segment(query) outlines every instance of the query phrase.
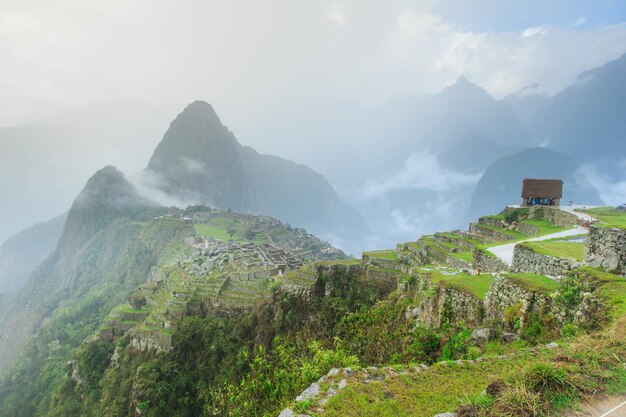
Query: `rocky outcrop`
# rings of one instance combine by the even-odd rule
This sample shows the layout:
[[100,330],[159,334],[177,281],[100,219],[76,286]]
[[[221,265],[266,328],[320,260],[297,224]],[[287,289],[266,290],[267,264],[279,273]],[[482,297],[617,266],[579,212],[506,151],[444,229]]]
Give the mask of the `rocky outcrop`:
[[609,271],[612,271],[624,275],[626,272],[626,230],[615,228],[607,228],[592,226],[585,246],[584,259],[591,267],[602,267]]
[[408,319],[413,319],[417,321],[421,324],[433,328],[438,328],[444,323],[454,323],[458,324],[463,323],[468,326],[472,327],[480,324],[483,318],[482,313],[482,300],[462,290],[453,287],[449,287],[444,283],[434,283],[426,276],[417,276],[416,284],[416,305],[407,308],[404,316]]
[[532,248],[522,243],[515,246],[514,250],[513,261],[511,269],[515,272],[524,272],[554,276],[561,276],[565,275],[572,270],[577,268],[581,265],[578,261],[553,257],[535,252]]

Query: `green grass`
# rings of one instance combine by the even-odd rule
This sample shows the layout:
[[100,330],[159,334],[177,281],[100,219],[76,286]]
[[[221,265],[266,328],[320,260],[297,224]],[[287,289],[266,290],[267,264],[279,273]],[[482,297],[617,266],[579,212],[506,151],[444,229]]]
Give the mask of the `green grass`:
[[377,258],[391,260],[398,260],[398,258],[397,254],[395,250],[381,250],[379,251],[372,251],[364,252],[363,255],[372,258]]
[[[513,243],[522,241],[537,237],[539,237],[568,230],[571,228],[556,226],[551,224],[545,220],[524,220],[523,222],[534,226],[538,229],[538,233],[530,237],[519,232],[515,231],[513,232],[518,235],[512,240],[510,240],[491,245],[484,245],[484,247],[488,248],[505,244]],[[500,230],[504,230],[496,228],[494,229]]]
[[453,275],[448,275],[437,270],[429,271],[429,279],[434,283],[442,283],[442,285],[457,289],[461,291],[470,293],[480,299],[484,298],[494,278],[492,275],[487,274],[477,275],[473,275],[463,272],[459,272]]
[[[255,231],[255,236],[251,239],[247,238],[246,235],[248,228],[238,220],[224,215],[217,215],[206,220],[206,223],[198,224],[194,224],[194,228],[198,234],[204,237],[227,241],[233,240],[242,243],[254,242],[255,243],[267,243],[267,237],[264,231]],[[229,231],[232,231],[232,237]]]
[[514,274],[504,274],[504,276],[515,283],[532,292],[551,293],[557,290],[559,286],[558,282],[543,275],[527,273],[516,273]]
[[472,263],[473,261],[473,252],[469,251],[470,252],[451,253],[452,256],[465,261],[469,263]]
[[537,228],[539,232],[535,236],[541,236],[554,233],[560,232],[569,228],[566,228],[554,225],[545,220],[531,219],[533,220],[523,220],[522,223],[528,224]]
[[556,239],[554,240],[538,241],[521,243],[521,245],[537,253],[553,257],[573,260],[581,262],[583,261],[584,247],[584,243],[570,242],[566,242]]
[[609,227],[613,227],[617,228],[626,229],[626,211],[621,211],[616,209],[612,207],[600,207],[591,209],[583,210],[578,210],[590,215],[596,219],[601,222],[600,226]]
[[487,361],[470,365],[462,365],[450,364],[446,366],[434,366],[422,372],[388,378],[383,382],[366,383],[362,380],[350,379],[346,388],[330,399],[323,415],[327,417],[350,416],[373,417],[431,417],[436,414],[455,411],[458,405],[468,402],[469,397],[478,397],[488,384],[496,379],[506,379],[522,373],[533,363],[550,360],[555,353],[543,351],[535,355],[524,354],[511,359]]
[[507,240],[506,243],[512,242],[516,240],[521,240],[527,238],[527,236],[520,232],[513,230],[509,230],[493,226],[483,225],[485,224],[480,224],[480,227],[483,228],[489,229],[496,232],[509,236],[513,239]]
[[611,308],[611,316],[617,317],[626,315],[626,278],[590,267],[581,267],[575,271],[576,274],[584,276],[592,282],[596,287],[595,293],[599,295],[605,299]]

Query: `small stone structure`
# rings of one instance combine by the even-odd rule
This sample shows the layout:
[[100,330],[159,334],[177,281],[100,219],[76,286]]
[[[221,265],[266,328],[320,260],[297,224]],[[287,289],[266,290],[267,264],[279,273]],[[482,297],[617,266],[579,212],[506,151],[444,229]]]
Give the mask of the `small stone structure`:
[[546,206],[558,206],[562,197],[562,193],[563,181],[559,179],[531,179],[525,178],[523,182],[521,197],[522,197],[522,207],[537,205]]
[[609,271],[613,271],[622,275],[626,274],[626,230],[617,228],[605,228],[596,226],[592,226],[585,246],[584,261],[593,267],[602,267]]

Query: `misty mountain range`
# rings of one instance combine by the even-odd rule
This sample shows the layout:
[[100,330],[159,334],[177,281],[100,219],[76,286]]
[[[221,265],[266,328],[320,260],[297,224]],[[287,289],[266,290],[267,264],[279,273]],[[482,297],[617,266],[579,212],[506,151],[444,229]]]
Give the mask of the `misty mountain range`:
[[[321,234],[354,253],[367,247],[389,246],[441,228],[460,227],[475,215],[499,211],[505,203],[517,203],[522,176],[548,176],[566,179],[565,199],[587,204],[622,198],[604,187],[595,190],[599,180],[623,181],[625,115],[626,55],[617,60],[582,74],[578,83],[552,97],[532,95],[532,88],[498,101],[464,77],[434,96],[399,99],[373,110],[346,106],[334,115],[331,108],[326,109],[327,120],[313,119],[304,124],[286,122],[277,140],[284,140],[286,155],[298,148],[303,151],[301,161],[310,161],[314,154],[306,151],[315,147],[318,156],[310,165],[327,175],[330,181],[312,169],[277,157],[261,155],[252,148],[240,145],[232,132],[222,124],[213,108],[206,102],[193,102],[171,124],[161,142],[157,143],[169,120],[160,110],[131,100],[103,103],[47,120],[0,129],[0,147],[10,162],[0,167],[1,217],[0,240],[6,239],[20,229],[66,211],[85,180],[100,166],[118,164],[150,199],[169,198],[171,202],[211,204],[225,209],[271,215]],[[15,245],[4,245],[0,250],[0,259],[15,259]],[[341,138],[353,134],[358,145]],[[154,152],[146,168],[141,170],[152,148]],[[320,138],[317,143],[306,142],[312,135]],[[506,191],[497,197],[493,187]],[[330,185],[337,183],[339,194]]]

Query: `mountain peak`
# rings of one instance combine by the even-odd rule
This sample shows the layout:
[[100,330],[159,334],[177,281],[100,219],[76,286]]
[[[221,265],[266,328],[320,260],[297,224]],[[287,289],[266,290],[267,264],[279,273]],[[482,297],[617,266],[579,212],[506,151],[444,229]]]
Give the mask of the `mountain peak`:
[[106,166],[99,170],[90,177],[75,203],[80,205],[93,203],[94,198],[103,203],[116,201],[120,198],[137,197],[141,199],[135,189],[126,179],[123,173],[113,166]]
[[220,120],[212,105],[205,101],[200,100],[196,100],[186,106],[184,109],[171,124],[201,124],[207,126],[216,126],[223,127]]
[[492,97],[482,87],[471,81],[465,76],[460,76],[455,83],[447,87],[442,90],[441,94],[448,94],[471,95],[479,95]]

